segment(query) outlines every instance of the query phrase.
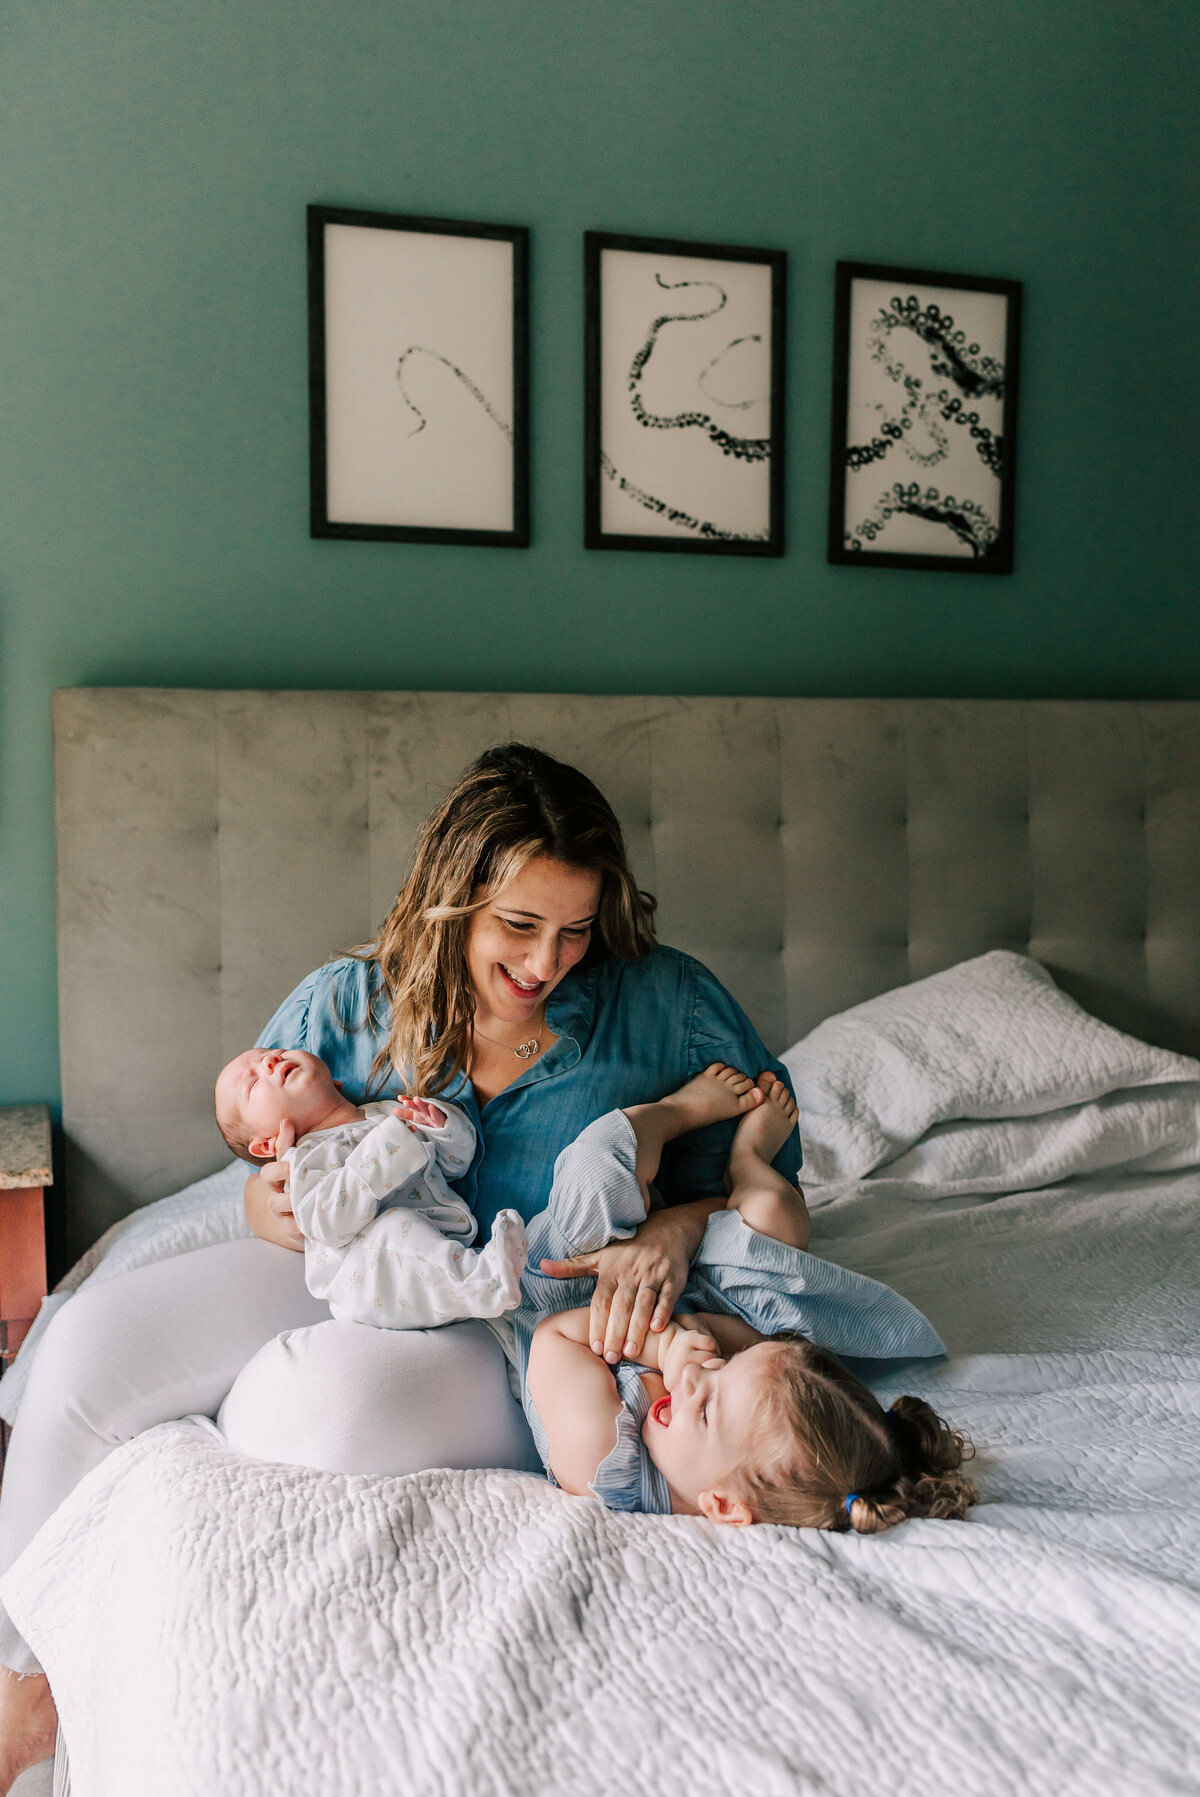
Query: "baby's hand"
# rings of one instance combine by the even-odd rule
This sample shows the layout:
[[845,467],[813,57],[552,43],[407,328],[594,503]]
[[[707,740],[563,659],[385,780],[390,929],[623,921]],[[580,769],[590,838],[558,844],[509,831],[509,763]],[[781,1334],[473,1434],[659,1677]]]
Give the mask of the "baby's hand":
[[401,1096],[394,1107],[394,1113],[411,1128],[418,1124],[430,1128],[440,1129],[446,1123],[446,1113],[440,1107],[423,1098],[408,1096]]
[[716,1367],[724,1364],[715,1340],[704,1332],[687,1328],[678,1318],[670,1322],[660,1338],[658,1351],[659,1371],[667,1390],[671,1391],[687,1365],[693,1363],[708,1367]]

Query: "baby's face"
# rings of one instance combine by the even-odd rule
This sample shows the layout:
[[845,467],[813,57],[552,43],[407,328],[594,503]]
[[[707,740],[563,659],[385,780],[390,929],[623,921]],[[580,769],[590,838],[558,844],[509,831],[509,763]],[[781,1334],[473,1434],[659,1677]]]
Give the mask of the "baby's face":
[[643,1426],[642,1437],[650,1456],[674,1491],[698,1507],[702,1492],[729,1492],[747,1466],[781,1458],[789,1447],[789,1436],[770,1427],[763,1416],[766,1388],[772,1376],[773,1353],[769,1343],[761,1343],[739,1353],[719,1367],[710,1368],[693,1362],[686,1365],[672,1393],[655,1403]]
[[317,1128],[344,1102],[322,1059],[306,1051],[253,1048],[232,1059],[221,1072],[216,1082],[215,1099],[218,1116],[226,1123],[236,1122],[249,1138],[250,1152],[259,1157],[270,1156],[280,1124],[286,1119],[292,1123],[297,1139]]

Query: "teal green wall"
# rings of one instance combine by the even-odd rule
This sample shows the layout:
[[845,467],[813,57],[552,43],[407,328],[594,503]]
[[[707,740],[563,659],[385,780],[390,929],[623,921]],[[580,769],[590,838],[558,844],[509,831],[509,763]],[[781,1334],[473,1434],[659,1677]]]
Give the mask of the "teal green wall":
[[[8,0],[0,45],[0,1103],[57,1094],[49,694],[73,683],[509,688],[825,694],[1196,695],[1200,681],[1184,523],[1196,486],[1195,204],[1196,5],[1188,0],[460,0]],[[534,545],[528,552],[315,542],[306,533],[304,205],[311,200],[529,224],[533,232]],[[791,259],[789,555],[776,563],[581,550],[581,233],[586,227],[786,247]],[[829,568],[823,558],[832,277],[838,256],[1019,277],[1027,283],[1016,575],[1010,579]]]

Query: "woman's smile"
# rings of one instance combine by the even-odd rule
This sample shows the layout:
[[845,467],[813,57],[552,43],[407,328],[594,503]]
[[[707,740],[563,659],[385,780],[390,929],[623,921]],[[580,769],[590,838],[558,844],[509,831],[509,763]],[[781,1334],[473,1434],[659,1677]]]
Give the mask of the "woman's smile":
[[543,980],[532,981],[517,975],[508,967],[501,963],[499,967],[502,975],[518,996],[523,997],[538,997],[547,983]]

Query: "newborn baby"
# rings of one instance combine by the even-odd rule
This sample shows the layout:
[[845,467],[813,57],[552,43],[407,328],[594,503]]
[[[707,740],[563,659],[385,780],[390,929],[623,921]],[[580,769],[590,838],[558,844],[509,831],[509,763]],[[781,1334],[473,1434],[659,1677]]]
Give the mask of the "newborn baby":
[[486,1249],[469,1249],[478,1227],[469,1207],[446,1183],[469,1166],[476,1141],[474,1126],[459,1108],[414,1097],[357,1107],[345,1098],[321,1058],[305,1051],[253,1048],[237,1056],[219,1073],[214,1094],[218,1126],[231,1151],[255,1165],[286,1160],[293,1216],[305,1239],[305,1278],[311,1294],[328,1300],[333,1318],[389,1328],[424,1328],[466,1318],[494,1318],[518,1305],[527,1244],[523,1222],[515,1210],[500,1211]]

